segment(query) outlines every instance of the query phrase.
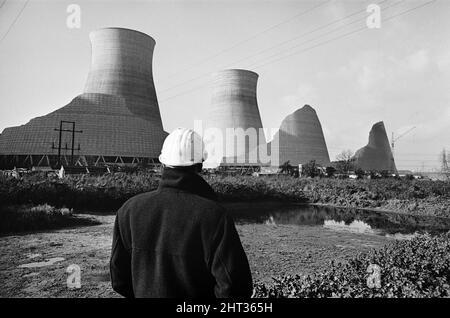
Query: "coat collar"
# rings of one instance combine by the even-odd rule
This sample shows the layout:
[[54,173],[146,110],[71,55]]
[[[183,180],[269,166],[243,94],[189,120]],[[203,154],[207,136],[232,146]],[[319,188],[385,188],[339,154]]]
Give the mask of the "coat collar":
[[206,181],[199,175],[191,171],[179,168],[172,168],[164,167],[163,170],[161,180],[158,189],[173,188],[181,190],[195,194],[211,200],[217,201],[217,197],[214,191]]

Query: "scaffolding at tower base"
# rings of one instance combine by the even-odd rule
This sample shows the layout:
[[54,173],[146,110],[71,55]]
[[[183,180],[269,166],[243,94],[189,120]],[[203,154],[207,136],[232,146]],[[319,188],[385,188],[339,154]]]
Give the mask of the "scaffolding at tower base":
[[[110,156],[96,155],[98,156],[78,155],[74,155],[74,165],[71,164],[71,156],[63,154],[61,156],[61,165],[65,166],[84,167],[124,166],[143,166],[153,168],[158,167],[161,165],[158,158],[138,157],[114,156]],[[42,155],[30,155],[0,155],[0,169],[4,170],[16,168],[25,168],[30,169],[34,167],[49,167],[53,169],[59,169],[58,161],[59,161],[58,155],[40,154]]]

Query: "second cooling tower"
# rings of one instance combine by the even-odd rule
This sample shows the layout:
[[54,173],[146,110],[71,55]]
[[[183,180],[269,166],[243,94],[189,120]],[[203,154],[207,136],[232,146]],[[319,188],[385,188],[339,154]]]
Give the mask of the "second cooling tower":
[[[256,91],[257,87],[258,74],[251,71],[239,69],[227,69],[214,74],[211,104],[203,125],[206,139],[210,138],[215,146],[222,148],[221,158],[217,157],[217,148],[212,152],[210,148],[210,153],[215,154],[215,161],[221,164],[242,165],[258,165],[258,159],[256,157],[258,145],[265,144],[265,138],[262,129],[262,124],[257,102],[257,95]],[[208,129],[210,133],[213,129],[224,137],[222,145],[220,143],[217,136],[213,137],[207,133]],[[208,161],[211,162],[212,158]]]

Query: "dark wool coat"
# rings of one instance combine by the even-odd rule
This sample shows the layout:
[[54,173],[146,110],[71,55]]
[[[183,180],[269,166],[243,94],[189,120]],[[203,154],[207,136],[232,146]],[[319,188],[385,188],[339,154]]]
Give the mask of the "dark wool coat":
[[138,195],[130,199],[118,210],[114,226],[112,252],[110,262],[110,270],[113,289],[125,297],[220,297],[250,297],[252,292],[252,280],[248,262],[233,221],[217,202],[214,191],[198,174],[181,169],[164,168],[159,188],[155,191]]

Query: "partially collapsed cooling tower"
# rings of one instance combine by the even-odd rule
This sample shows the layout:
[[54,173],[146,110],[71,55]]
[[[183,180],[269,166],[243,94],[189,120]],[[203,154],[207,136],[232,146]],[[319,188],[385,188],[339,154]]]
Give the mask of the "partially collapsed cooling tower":
[[[163,128],[152,75],[152,59],[155,42],[150,36],[137,31],[119,28],[105,28],[90,33],[92,48],[92,63],[83,94],[77,96],[67,105],[47,115],[35,118],[25,125],[5,129],[0,138],[0,154],[8,157],[10,161],[12,156],[27,156],[28,164],[37,165],[37,160],[42,161],[42,156],[47,155],[46,163],[54,162],[60,139],[58,129],[61,121],[75,121],[75,129],[83,132],[75,134],[75,153],[80,163],[86,164],[104,160],[104,156],[112,156],[121,161],[158,158],[165,135]],[[61,135],[62,154],[70,154],[72,143],[73,133],[65,131]],[[63,123],[61,127],[65,130],[72,130],[72,123]]]
[[[304,164],[314,160],[319,164],[326,165],[330,163],[329,156],[322,129],[321,124],[315,110],[310,105],[306,105],[286,117],[282,122],[279,131],[275,134],[274,139],[278,138],[279,146],[279,164],[281,165],[288,161],[292,165]],[[272,140],[271,144],[273,148],[274,143]]]
[[354,157],[356,166],[366,171],[384,171],[397,172],[396,167],[391,149],[385,129],[384,123],[381,121],[373,125],[369,135],[369,141],[367,145],[356,152]]
[[[224,137],[223,150],[223,163],[230,164],[258,164],[256,148],[260,145],[265,143],[265,139],[262,129],[262,124],[257,102],[257,95],[256,91],[257,87],[258,74],[251,71],[238,69],[230,69],[217,72],[213,81],[213,88],[211,104],[203,126],[205,130],[215,128],[222,133]],[[233,139],[227,138],[227,128],[229,133],[235,129],[235,132],[243,131],[248,135],[244,138],[236,137]],[[231,144],[234,139],[234,149]],[[204,138],[208,139],[207,133]]]

